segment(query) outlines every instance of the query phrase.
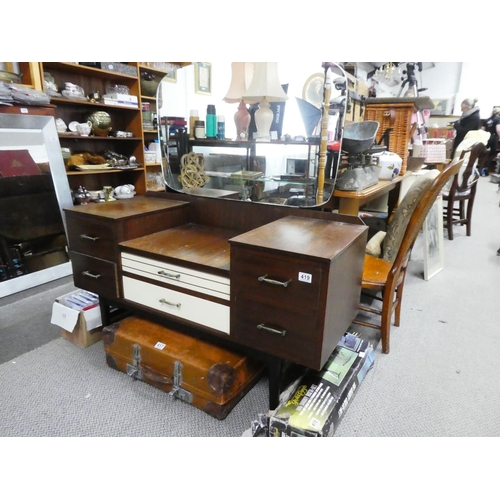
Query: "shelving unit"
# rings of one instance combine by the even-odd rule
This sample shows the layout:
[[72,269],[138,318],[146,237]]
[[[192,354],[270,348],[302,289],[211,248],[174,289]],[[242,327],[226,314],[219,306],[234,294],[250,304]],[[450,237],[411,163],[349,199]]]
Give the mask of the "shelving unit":
[[[149,102],[151,113],[157,113],[159,107],[156,96],[145,95],[141,88],[141,69],[157,75],[158,82],[170,73],[159,68],[162,63],[142,63],[138,62],[118,63],[129,65],[131,74],[118,72],[116,65],[112,70],[71,62],[26,62],[17,64],[23,80],[22,85],[45,91],[44,72],[50,72],[60,92],[67,82],[80,86],[87,96],[97,91],[101,96],[105,94],[108,86],[121,85],[127,86],[130,94],[138,97],[138,107],[120,106],[80,100],[69,99],[65,97],[51,97],[50,107],[55,119],[60,118],[68,125],[73,121],[86,122],[92,113],[99,110],[107,112],[111,117],[112,129],[134,133],[132,138],[100,137],[91,136],[84,137],[67,132],[59,135],[61,147],[70,149],[72,154],[87,152],[95,156],[106,149],[128,157],[135,156],[141,167],[134,169],[115,169],[84,171],[67,171],[70,187],[73,191],[83,184],[88,190],[100,190],[105,185],[117,186],[123,184],[134,184],[137,194],[143,194],[148,190],[146,180],[147,172],[161,172],[161,163],[145,164],[145,147],[158,138],[158,129],[148,130],[143,128],[142,103]],[[183,62],[169,63],[178,68],[191,63]],[[37,114],[37,108],[32,106],[29,113]]]
[[[111,117],[112,129],[133,132],[134,138],[98,137],[93,136],[83,137],[69,133],[58,134],[61,146],[69,148],[72,154],[87,152],[96,156],[106,149],[128,157],[135,156],[139,164],[144,165],[144,152],[140,101],[137,107],[130,107],[97,103],[60,97],[51,97],[51,104],[56,105],[55,118],[61,118],[68,126],[72,121],[85,122],[92,113],[99,110],[107,112]],[[70,82],[83,88],[86,96],[97,91],[101,96],[105,94],[108,86],[121,85],[127,86],[130,94],[139,96],[140,90],[137,62],[127,63],[135,75],[116,72],[74,63],[58,62],[41,62],[40,67],[40,74],[43,79],[44,72],[49,72],[53,78],[60,91],[65,88],[65,83]],[[117,186],[123,184],[133,184],[139,194],[145,193],[145,179],[144,166],[136,169],[111,169],[103,171],[67,171],[70,188],[75,191],[81,184],[89,190],[99,190],[105,185]]]

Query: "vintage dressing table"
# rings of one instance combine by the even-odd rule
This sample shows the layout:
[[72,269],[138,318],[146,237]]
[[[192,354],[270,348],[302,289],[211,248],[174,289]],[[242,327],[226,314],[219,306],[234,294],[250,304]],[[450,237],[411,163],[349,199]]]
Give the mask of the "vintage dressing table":
[[[143,196],[99,204],[88,204],[65,209],[69,245],[76,286],[96,293],[100,296],[103,324],[110,324],[115,310],[140,314],[193,335],[252,353],[266,362],[269,376],[270,408],[277,407],[285,365],[294,364],[320,370],[357,314],[368,228],[356,217],[332,213],[322,209],[323,203],[314,203],[310,206],[290,206],[263,201],[242,201],[220,196],[186,194],[170,186],[166,192],[148,192]],[[312,176],[319,185],[321,179],[320,170],[325,163],[320,151]],[[163,164],[165,179],[172,178],[168,157],[164,155]],[[327,88],[331,76],[327,73]]]

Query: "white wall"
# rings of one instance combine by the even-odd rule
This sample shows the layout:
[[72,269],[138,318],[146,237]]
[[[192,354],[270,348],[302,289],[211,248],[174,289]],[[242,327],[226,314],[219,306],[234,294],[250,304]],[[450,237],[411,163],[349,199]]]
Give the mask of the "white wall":
[[[500,105],[500,89],[496,84],[500,79],[500,66],[494,65],[488,65],[483,62],[435,62],[433,67],[424,70],[416,73],[419,88],[428,88],[420,95],[426,95],[433,99],[452,99],[454,105],[450,113],[458,117],[461,113],[460,104],[465,98],[477,98],[481,113],[481,118],[489,118],[493,106]],[[393,95],[397,95],[401,85],[396,85],[392,87],[381,85],[381,89]]]

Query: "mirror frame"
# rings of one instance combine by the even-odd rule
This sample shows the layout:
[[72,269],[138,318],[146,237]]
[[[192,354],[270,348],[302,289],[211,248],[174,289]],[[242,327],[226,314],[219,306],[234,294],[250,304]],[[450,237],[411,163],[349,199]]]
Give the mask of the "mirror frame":
[[[55,121],[52,116],[38,115],[0,113],[0,129],[7,129],[14,132],[18,130],[33,130],[42,134],[43,142],[46,150],[50,172],[65,232],[67,237],[66,219],[63,209],[73,207],[71,192],[61,151],[59,139],[55,125]],[[19,276],[0,283],[0,298],[72,274],[71,261]],[[3,143],[0,136],[0,146],[4,149],[8,144]]]

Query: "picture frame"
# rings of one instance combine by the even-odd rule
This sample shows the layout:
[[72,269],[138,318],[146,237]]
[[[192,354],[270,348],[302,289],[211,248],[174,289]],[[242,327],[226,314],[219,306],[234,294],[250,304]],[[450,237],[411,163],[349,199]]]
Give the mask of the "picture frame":
[[163,81],[167,82],[176,83],[177,81],[177,70],[173,70],[173,71],[164,76]]
[[201,62],[197,62],[194,64],[195,70],[195,93],[199,94],[208,95],[212,95],[212,67],[211,63]]
[[424,264],[424,280],[428,281],[437,274],[444,268],[444,252],[443,229],[443,205],[442,196],[438,196],[427,216],[423,225]]
[[310,76],[306,81],[303,87],[302,95],[302,99],[306,101],[320,109],[321,109],[323,102],[323,93],[325,78],[323,73],[315,73]]
[[430,116],[444,116],[451,115],[454,110],[454,104],[455,96],[452,97],[431,99],[434,105],[434,109],[430,110]]

